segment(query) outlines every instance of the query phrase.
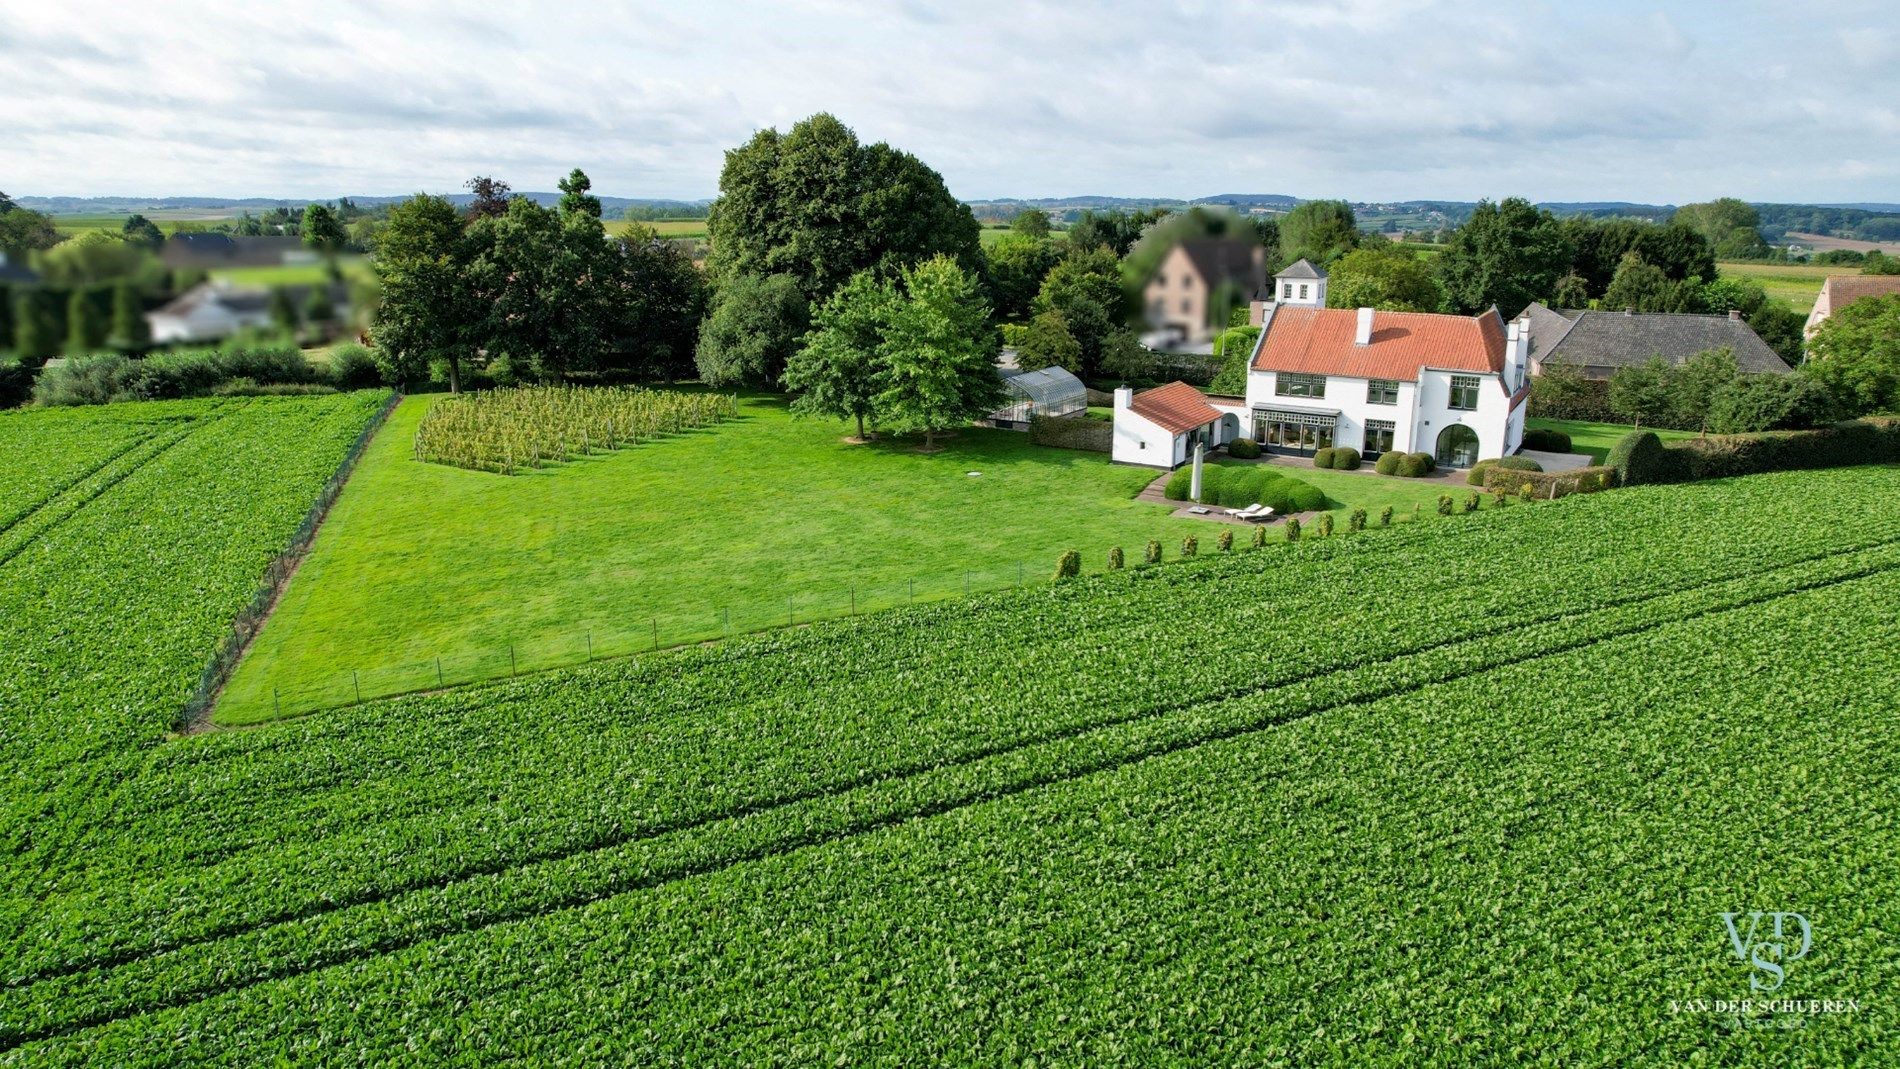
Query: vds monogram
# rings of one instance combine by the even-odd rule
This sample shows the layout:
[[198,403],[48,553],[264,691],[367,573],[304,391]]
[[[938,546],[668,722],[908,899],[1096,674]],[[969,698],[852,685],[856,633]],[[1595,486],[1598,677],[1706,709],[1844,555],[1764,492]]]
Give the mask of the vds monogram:
[[[1812,930],[1809,921],[1800,913],[1785,911],[1752,911],[1746,914],[1746,933],[1738,923],[1743,913],[1721,913],[1735,957],[1755,970],[1750,979],[1751,990],[1770,992],[1778,990],[1785,983],[1787,965],[1806,956],[1811,946]],[[1789,940],[1798,925],[1799,944],[1790,951]],[[1764,918],[1771,921],[1770,932],[1761,931]]]

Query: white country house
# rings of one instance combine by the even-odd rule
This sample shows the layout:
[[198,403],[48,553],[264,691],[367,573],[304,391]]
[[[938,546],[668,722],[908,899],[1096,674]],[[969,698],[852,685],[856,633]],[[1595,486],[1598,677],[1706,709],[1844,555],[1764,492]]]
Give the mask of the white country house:
[[1112,461],[1171,469],[1190,461],[1198,444],[1211,449],[1241,436],[1240,408],[1232,399],[1221,399],[1218,404],[1188,383],[1178,381],[1137,393],[1124,386],[1114,393]]
[[[1244,434],[1274,453],[1308,457],[1322,447],[1353,447],[1370,459],[1390,450],[1432,453],[1442,467],[1469,467],[1479,459],[1515,453],[1521,445],[1528,392],[1528,323],[1505,323],[1495,309],[1473,316],[1326,308],[1326,275],[1304,259],[1274,277],[1273,299],[1252,304],[1252,320],[1263,329],[1250,358],[1245,399],[1207,398],[1179,383],[1116,400],[1116,460],[1172,468],[1190,459],[1195,440],[1218,446]],[[1172,448],[1123,450],[1123,440],[1147,442],[1150,426],[1164,430],[1212,413],[1212,420],[1178,432]],[[1193,410],[1182,390],[1199,397],[1204,410]],[[1146,408],[1172,416],[1164,421],[1142,412]]]

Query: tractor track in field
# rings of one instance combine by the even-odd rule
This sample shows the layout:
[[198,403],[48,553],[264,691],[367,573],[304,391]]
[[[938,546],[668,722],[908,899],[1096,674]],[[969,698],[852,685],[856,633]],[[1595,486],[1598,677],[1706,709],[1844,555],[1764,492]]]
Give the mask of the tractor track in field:
[[82,472],[77,473],[51,489],[43,496],[4,521],[0,523],[0,536],[4,534],[103,469],[168,430],[173,430],[178,428],[152,428],[134,438],[121,448],[113,452]]
[[[136,474],[191,437],[223,420],[244,405],[223,407],[211,415],[194,419],[168,436],[159,431],[144,437],[132,447],[117,454],[81,478],[73,481],[17,518],[0,533],[0,568],[4,568],[44,537],[78,515],[120,483]],[[17,541],[6,537],[21,529],[30,519],[55,508],[65,509]],[[142,456],[132,457],[121,470],[106,472],[112,465],[156,441],[156,446]],[[87,483],[103,473],[103,478],[88,488]]]
[[[104,1008],[51,1025],[0,1032],[0,1052],[41,1040],[62,1038],[128,1018],[189,1005],[262,984],[289,979],[440,939],[588,905],[594,902],[857,837],[893,827],[1282,726],[1338,709],[1384,700],[1520,664],[1561,656],[1682,622],[1717,616],[1813,591],[1868,579],[1900,568],[1900,563],[1875,562],[1838,574],[1831,573],[1725,599],[1669,617],[1613,624],[1599,632],[1469,664],[1454,663],[1425,672],[1423,678],[1371,688],[1365,692],[1320,700],[1308,706],[1185,733],[1127,750],[1100,753],[1052,771],[987,787],[979,786],[833,826],[770,838],[750,848],[667,869],[631,873],[606,883],[557,893],[553,901],[525,902],[429,926],[405,925],[380,937],[357,939],[337,951],[310,955],[281,967],[264,966],[246,975],[225,977],[197,986],[172,987],[152,1002]],[[1670,597],[1678,597],[1784,572],[1800,566],[1890,547],[1890,541],[1866,548],[1815,555],[1749,577],[1725,579],[1663,594],[1636,596],[1587,610],[1553,614],[1552,622],[1575,622]],[[1284,682],[1134,714],[1124,722],[1160,719],[1172,713],[1221,704],[1292,685]],[[228,939],[213,935],[152,954],[129,956],[120,966],[154,960]],[[1418,661],[1439,650],[1500,637],[1489,634],[1431,646],[1383,662]],[[409,894],[451,887],[464,879],[453,879],[350,904],[361,906]],[[1073,740],[1120,725],[1094,724],[1067,734]],[[73,970],[111,975],[118,966],[102,962]],[[704,828],[736,819],[729,815],[699,820],[692,827]],[[49,975],[24,982],[28,990],[57,979]],[[282,926],[295,920],[242,929],[237,935]],[[594,854],[624,843],[615,843],[563,855]],[[821,794],[841,797],[857,789],[849,786]],[[507,866],[499,875],[546,862]],[[1010,749],[1025,750],[1043,743],[1030,743]]]

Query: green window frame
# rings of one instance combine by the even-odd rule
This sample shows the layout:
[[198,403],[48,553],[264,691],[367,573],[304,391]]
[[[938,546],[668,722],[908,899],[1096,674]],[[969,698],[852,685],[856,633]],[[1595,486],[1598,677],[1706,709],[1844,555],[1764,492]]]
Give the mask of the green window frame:
[[1280,372],[1275,377],[1275,396],[1321,398],[1325,396],[1326,377],[1322,375]]
[[1452,410],[1474,411],[1478,408],[1481,379],[1477,376],[1453,375],[1450,379],[1450,390],[1448,406]]
[[1400,384],[1397,380],[1372,379],[1368,381],[1367,403],[1382,405],[1397,405],[1399,388]]

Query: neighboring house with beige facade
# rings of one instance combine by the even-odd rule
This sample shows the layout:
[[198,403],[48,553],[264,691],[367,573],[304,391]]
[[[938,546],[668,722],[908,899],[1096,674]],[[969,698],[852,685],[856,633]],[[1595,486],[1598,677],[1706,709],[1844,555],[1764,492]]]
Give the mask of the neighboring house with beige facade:
[[1811,338],[1822,322],[1835,312],[1859,300],[1871,297],[1900,294],[1900,275],[1849,275],[1845,276],[1830,276],[1824,280],[1822,288],[1805,326],[1805,335]]
[[1226,237],[1183,240],[1170,249],[1144,289],[1144,315],[1149,329],[1177,333],[1183,342],[1191,345],[1205,342],[1226,325],[1225,320],[1232,308],[1245,306],[1260,293],[1266,281],[1264,248],[1252,242]]

